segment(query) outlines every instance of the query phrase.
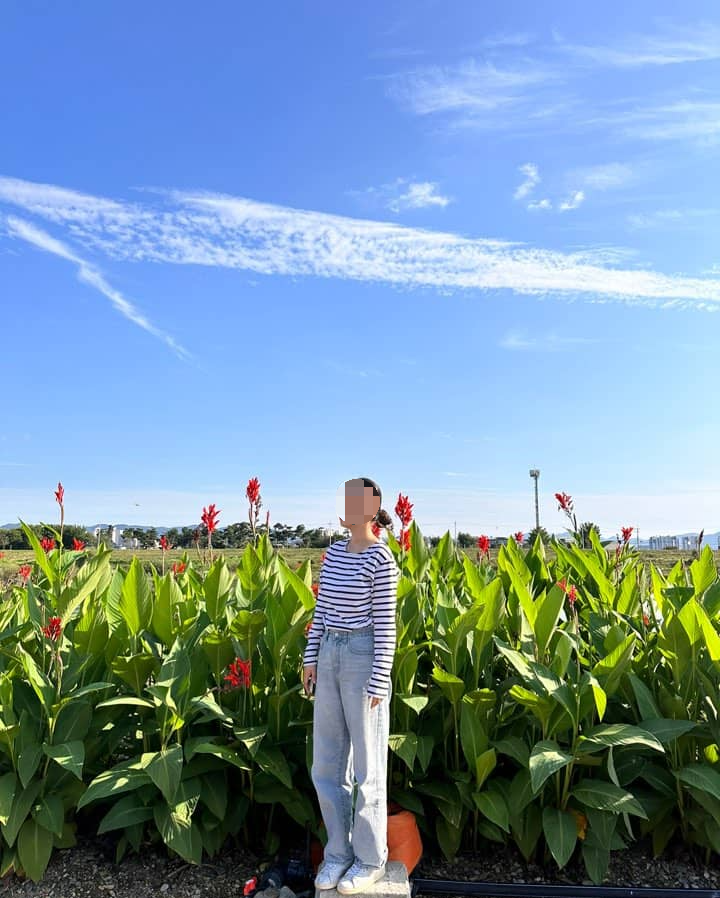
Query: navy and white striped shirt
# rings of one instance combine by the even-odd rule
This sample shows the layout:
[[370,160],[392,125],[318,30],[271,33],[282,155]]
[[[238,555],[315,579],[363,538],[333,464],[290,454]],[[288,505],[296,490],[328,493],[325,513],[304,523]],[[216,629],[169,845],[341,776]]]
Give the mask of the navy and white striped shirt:
[[391,549],[381,540],[359,553],[346,551],[350,538],[332,543],[327,551],[319,576],[319,587],[314,614],[303,659],[303,665],[317,664],[321,636],[327,627],[349,630],[374,626],[374,657],[372,673],[368,683],[368,694],[380,697],[388,696],[397,639],[396,632],[397,589],[400,572]]

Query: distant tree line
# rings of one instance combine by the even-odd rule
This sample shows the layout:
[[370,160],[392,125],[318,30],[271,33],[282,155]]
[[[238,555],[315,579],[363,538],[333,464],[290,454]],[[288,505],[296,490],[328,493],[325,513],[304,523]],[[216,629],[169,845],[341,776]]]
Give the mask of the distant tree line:
[[[289,538],[301,538],[305,548],[323,548],[329,545],[330,539],[323,528],[307,529],[302,525],[293,528],[280,524],[270,528],[270,540],[274,546],[284,546]],[[251,543],[253,539],[252,528],[248,522],[237,522],[215,530],[212,535],[213,547],[220,549],[240,549]],[[193,548],[199,540],[201,546],[207,545],[207,531],[203,525],[199,525],[168,529],[165,534],[172,548]],[[132,535],[137,537],[140,545],[143,545],[141,534],[133,530]],[[265,532],[265,526],[260,526],[256,528],[258,534]],[[129,532],[125,531],[124,536]]]
[[[324,528],[307,529],[302,525],[295,527],[278,524],[270,528],[270,540],[275,547],[283,547],[290,538],[301,538],[305,548],[326,548],[331,542]],[[252,529],[248,522],[239,522],[220,528],[213,533],[213,546],[219,549],[241,549],[253,541]],[[192,549],[199,540],[201,546],[207,545],[207,533],[203,525],[169,528],[165,533],[171,548]],[[123,530],[122,535],[125,540],[138,539],[138,548],[154,548],[158,545],[159,535],[157,527],[130,527]],[[97,543],[98,539],[83,526],[65,524],[63,535],[64,548],[72,548],[74,538],[81,540],[89,546]],[[0,529],[0,549],[25,549],[29,547],[24,533],[20,528]],[[462,531],[457,534],[457,546],[462,549],[471,549],[477,546],[478,536]],[[581,527],[581,537],[586,547],[590,546],[589,531],[594,528],[599,534],[599,528],[594,523],[586,522]],[[31,526],[39,538],[55,536],[46,525],[37,524]],[[113,526],[100,529],[99,540],[111,546]],[[523,542],[526,546],[532,545],[538,531],[534,528],[526,534]],[[507,542],[508,537],[490,537],[491,547],[496,548]],[[545,546],[550,545],[550,534],[542,526],[539,531]],[[442,537],[426,537],[429,548],[435,548]],[[265,531],[265,526],[259,526],[256,532],[261,533]],[[560,538],[560,542],[569,543],[569,539]],[[349,534],[343,530],[339,538]]]
[[[0,550],[7,549],[29,549],[29,543],[21,528],[13,528],[11,529],[0,529]],[[63,547],[67,549],[72,548],[74,539],[80,540],[89,546],[94,544],[95,538],[84,526],[64,524],[63,533]],[[46,537],[57,538],[54,532],[47,526],[41,524],[29,525],[39,539]]]

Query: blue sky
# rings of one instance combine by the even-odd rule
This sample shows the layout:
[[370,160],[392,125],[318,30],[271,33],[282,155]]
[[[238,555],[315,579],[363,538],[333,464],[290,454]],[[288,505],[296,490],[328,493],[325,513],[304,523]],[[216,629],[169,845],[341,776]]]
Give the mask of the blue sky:
[[429,535],[456,529],[502,536],[534,523],[530,467],[540,467],[541,523],[558,532],[565,523],[552,494],[570,492],[581,519],[593,519],[607,536],[633,524],[641,534],[720,529],[720,477],[717,469],[720,300],[720,154],[720,12],[715,2],[609,4],[432,2],[211,4],[178,2],[52,5],[14,0],[4,3],[0,33],[0,287],[3,391],[0,430],[0,521],[54,519],[53,487],[63,480],[69,520],[169,524],[194,523],[210,501],[222,508],[221,524],[247,518],[245,487],[256,476],[272,523],[323,525],[334,520],[337,484],[364,474],[378,481],[391,514],[399,493],[410,497],[419,526]]

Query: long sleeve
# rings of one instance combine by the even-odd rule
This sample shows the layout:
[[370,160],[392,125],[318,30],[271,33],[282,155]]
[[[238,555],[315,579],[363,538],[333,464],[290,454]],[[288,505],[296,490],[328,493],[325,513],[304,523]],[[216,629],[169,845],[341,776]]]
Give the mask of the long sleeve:
[[319,585],[317,598],[311,626],[308,633],[307,642],[303,657],[303,666],[311,665],[317,663],[319,652],[320,641],[325,629],[325,620],[324,616],[327,606],[323,594],[323,569],[321,569],[319,577]]
[[372,597],[372,612],[375,650],[372,674],[368,682],[368,694],[383,698],[388,695],[397,641],[396,625],[397,590],[399,579],[399,569],[392,553],[388,550],[377,553],[377,558]]

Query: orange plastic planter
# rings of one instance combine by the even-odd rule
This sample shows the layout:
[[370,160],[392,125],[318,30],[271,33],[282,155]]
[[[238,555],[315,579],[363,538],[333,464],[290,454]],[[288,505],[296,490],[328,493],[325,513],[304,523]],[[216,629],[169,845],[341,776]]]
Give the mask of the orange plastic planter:
[[[399,861],[404,864],[409,875],[421,859],[423,848],[419,829],[414,814],[393,802],[389,804],[388,810],[387,831],[388,861]],[[316,873],[323,858],[323,846],[320,840],[314,837],[311,841],[311,862]]]
[[401,861],[405,866],[409,876],[420,860],[423,850],[422,842],[415,816],[412,812],[392,803],[389,808],[387,826],[388,861]]

